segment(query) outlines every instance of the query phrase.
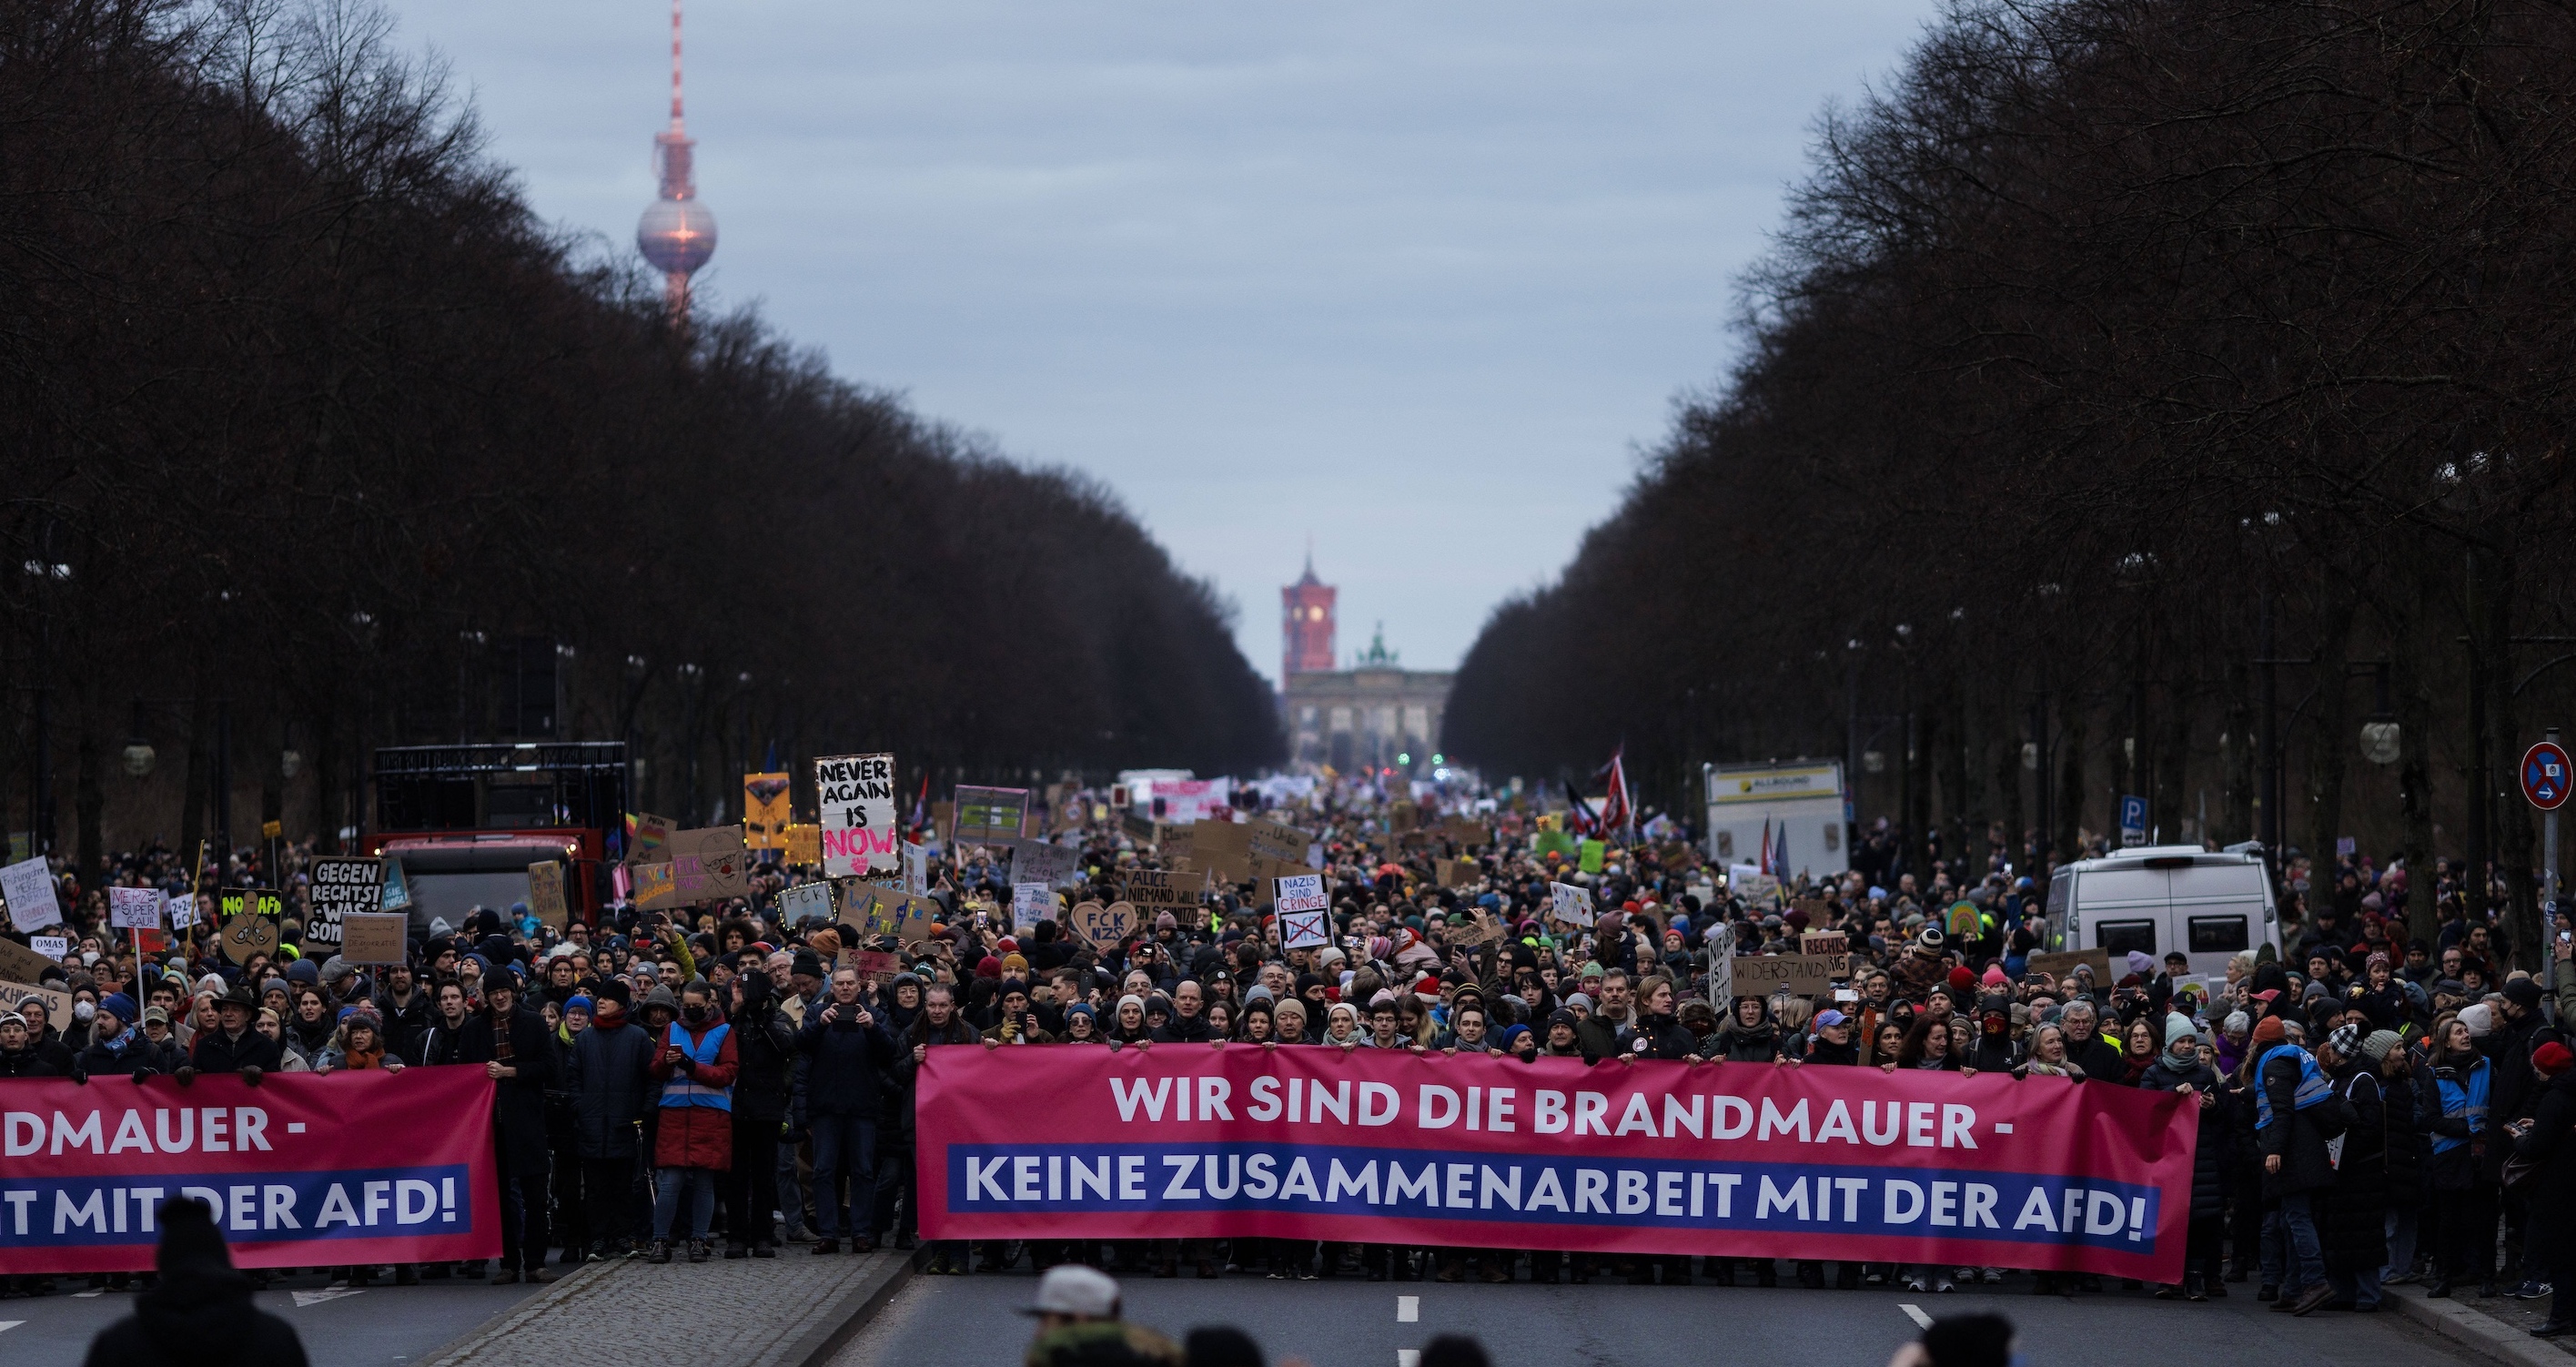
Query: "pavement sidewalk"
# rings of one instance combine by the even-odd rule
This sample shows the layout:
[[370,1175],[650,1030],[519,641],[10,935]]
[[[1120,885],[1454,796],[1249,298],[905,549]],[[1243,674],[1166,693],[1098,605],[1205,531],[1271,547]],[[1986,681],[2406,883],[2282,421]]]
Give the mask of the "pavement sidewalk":
[[632,1363],[672,1360],[675,1347],[701,1367],[810,1367],[824,1361],[909,1278],[911,1254],[882,1251],[866,1255],[813,1255],[809,1245],[792,1244],[775,1259],[712,1260],[698,1265],[679,1260],[658,1267],[633,1258],[586,1265],[491,1322],[424,1359],[425,1367],[631,1367]]
[[2543,1322],[2548,1301],[2523,1302],[2505,1298],[2477,1299],[2465,1296],[2440,1300],[2427,1299],[2421,1285],[2385,1288],[2382,1305],[2432,1330],[2435,1334],[2514,1367],[2576,1367],[2576,1339],[2545,1340],[2532,1337],[2527,1330]]

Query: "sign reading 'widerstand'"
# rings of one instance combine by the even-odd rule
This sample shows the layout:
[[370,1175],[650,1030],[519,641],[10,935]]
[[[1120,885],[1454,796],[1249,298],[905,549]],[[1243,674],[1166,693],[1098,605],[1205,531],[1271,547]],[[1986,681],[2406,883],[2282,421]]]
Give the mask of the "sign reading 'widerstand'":
[[1215,1051],[931,1049],[919,1081],[917,1120],[921,1234],[929,1239],[1262,1237],[1670,1255],[1691,1254],[2042,1268],[2176,1282],[2181,1276],[2198,1119],[2188,1097],[2034,1077],[1885,1074],[1875,1069],[1504,1060],[1359,1049],[1226,1047]]

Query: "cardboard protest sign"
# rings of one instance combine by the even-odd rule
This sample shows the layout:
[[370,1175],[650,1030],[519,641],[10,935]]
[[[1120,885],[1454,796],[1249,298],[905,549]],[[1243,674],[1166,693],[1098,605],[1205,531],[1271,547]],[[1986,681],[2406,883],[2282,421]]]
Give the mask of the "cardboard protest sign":
[[748,860],[743,844],[743,829],[737,825],[673,832],[670,837],[671,869],[678,902],[693,905],[749,895],[750,887]]
[[1483,822],[1460,816],[1445,817],[1439,828],[1440,835],[1463,848],[1491,843],[1493,837],[1491,827]]
[[1174,867],[1198,867],[1193,861],[1197,852],[1195,823],[1156,825],[1153,841],[1154,847],[1165,863]]
[[814,760],[820,813],[820,852],[825,874],[836,878],[896,870],[900,860],[896,828],[893,758],[890,752],[822,758]]
[[1573,838],[1565,831],[1550,828],[1539,832],[1530,841],[1530,853],[1533,858],[1542,860],[1551,853],[1572,857],[1577,852]]
[[1578,869],[1583,872],[1598,874],[1604,869],[1607,847],[1603,841],[1586,837],[1580,843],[1578,849]]
[[955,843],[1014,841],[1023,835],[1030,794],[1028,789],[961,785],[954,789],[954,819],[950,836]]
[[120,931],[157,930],[161,927],[162,895],[156,888],[110,887],[107,891],[109,902],[111,927]]
[[1013,924],[1015,933],[1032,932],[1040,921],[1053,918],[1057,908],[1056,897],[1050,886],[1042,882],[1021,882],[1013,884]]
[[2026,970],[2031,973],[2047,973],[2052,979],[2063,980],[2079,963],[2092,966],[2096,986],[2108,987],[2116,982],[2111,969],[2109,950],[2101,948],[2085,950],[2033,953],[2028,956]]
[[1783,986],[1796,995],[1816,996],[1829,992],[1835,975],[1830,963],[1823,959],[1802,955],[1754,955],[1732,957],[1734,990],[1737,995],[1765,995]]
[[1014,842],[1012,873],[1014,882],[1042,883],[1052,888],[1062,887],[1073,880],[1078,871],[1079,850],[1033,839]]
[[1285,863],[1302,863],[1313,838],[1311,834],[1293,826],[1263,817],[1253,817],[1240,824],[1239,829],[1244,832],[1249,854]]
[[40,978],[44,970],[61,966],[57,961],[38,954],[32,947],[0,937],[0,980],[33,982]]
[[917,842],[905,841],[901,850],[901,867],[904,886],[909,893],[918,896],[927,895],[930,890],[928,883],[928,866],[929,852],[927,846]]
[[1086,901],[1073,908],[1071,913],[1072,929],[1082,940],[1101,952],[1108,952],[1124,942],[1137,928],[1136,908],[1131,904],[1120,900],[1105,907],[1094,901]]
[[0,980],[0,1005],[13,1009],[29,997],[39,998],[47,1007],[47,1024],[58,1030],[71,1023],[74,1000],[71,993],[58,987],[21,982]]
[[407,955],[407,914],[370,912],[345,912],[341,922],[342,936],[341,957],[351,963],[366,965],[392,965],[404,962]]
[[1590,890],[1578,885],[1562,883],[1550,883],[1550,917],[1568,924],[1588,927],[1594,925],[1597,919]]
[[274,953],[279,942],[279,921],[252,910],[236,914],[224,921],[222,929],[222,949],[226,958],[237,964],[244,963],[256,955]]
[[1391,833],[1400,834],[1414,830],[1418,826],[1419,811],[1418,806],[1408,798],[1401,798],[1391,804],[1388,810],[1388,828]]
[[1459,888],[1471,886],[1482,878],[1483,870],[1480,862],[1470,859],[1442,859],[1435,860],[1435,876],[1439,886],[1445,888]]
[[1189,844],[1185,855],[1168,856],[1186,858],[1191,868],[1204,871],[1216,882],[1230,885],[1245,881],[1251,848],[1250,834],[1246,826],[1224,820],[1199,820],[1187,828]]
[[1469,945],[1481,945],[1505,939],[1507,932],[1486,908],[1478,906],[1469,908],[1470,924],[1466,929],[1451,928],[1450,937],[1453,943]]
[[1122,899],[1149,913],[1171,910],[1177,913],[1196,908],[1205,890],[1205,874],[1182,871],[1133,869],[1126,872],[1121,885]]
[[792,865],[813,865],[821,862],[819,825],[804,823],[790,823],[785,829],[784,847],[786,862]]
[[668,818],[646,813],[629,813],[626,818],[627,839],[623,862],[630,864],[668,862],[669,856],[667,848],[670,835],[677,827],[677,823]]
[[541,860],[528,865],[529,903],[530,912],[543,924],[561,929],[567,924],[569,917],[564,881],[565,871],[562,862],[553,860]]
[[815,921],[830,921],[834,917],[834,886],[828,882],[810,882],[785,888],[779,895],[780,917],[785,924],[793,926]]
[[881,986],[890,982],[901,971],[898,956],[890,952],[861,949],[848,957],[864,982],[872,986]]
[[632,900],[637,908],[649,909],[677,906],[680,902],[673,864],[666,861],[631,866]]
[[783,850],[787,848],[786,833],[790,818],[791,780],[787,773],[748,773],[744,777],[745,798],[743,827],[746,848],[753,850]]
[[900,942],[906,945],[918,944],[930,936],[932,926],[942,912],[941,904],[931,898],[907,894],[900,903],[900,922],[897,932]]
[[68,936],[54,935],[31,936],[30,945],[37,954],[58,963],[67,961],[70,954],[70,942]]
[[329,857],[314,860],[310,870],[309,915],[304,932],[305,943],[336,946],[343,942],[343,927],[347,914],[381,910],[385,874],[380,860],[371,858]]
[[1119,820],[1122,833],[1137,844],[1154,845],[1159,833],[1157,825],[1149,818],[1130,811],[1122,811]]
[[197,922],[195,897],[185,893],[172,893],[165,897],[165,910],[171,932],[184,932],[193,928]]
[[47,861],[42,855],[0,868],[0,901],[5,901],[13,928],[29,934],[61,923],[62,919]]
[[1825,960],[1835,978],[1847,978],[1850,973],[1850,959],[1846,937],[1843,932],[1802,932],[1800,939],[1801,956]]
[[1247,881],[1259,887],[1282,877],[1298,876],[1314,871],[1303,860],[1283,861],[1255,853],[1247,860]]

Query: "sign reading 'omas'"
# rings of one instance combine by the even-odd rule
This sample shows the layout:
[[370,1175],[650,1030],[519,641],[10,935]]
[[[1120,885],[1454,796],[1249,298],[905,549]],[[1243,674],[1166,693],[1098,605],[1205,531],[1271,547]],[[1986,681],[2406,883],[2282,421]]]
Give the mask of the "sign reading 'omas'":
[[838,878],[899,869],[901,854],[896,833],[893,755],[882,753],[816,759],[815,767],[820,817],[820,851],[826,876]]

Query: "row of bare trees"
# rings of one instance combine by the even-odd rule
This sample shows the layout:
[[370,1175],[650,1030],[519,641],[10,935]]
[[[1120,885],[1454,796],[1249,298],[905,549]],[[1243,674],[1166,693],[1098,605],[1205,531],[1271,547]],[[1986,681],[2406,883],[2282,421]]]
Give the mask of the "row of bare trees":
[[[1492,771],[1590,767],[1620,743],[1665,800],[1684,801],[1699,763],[1807,755],[1860,761],[1864,809],[1984,871],[1990,830],[2007,858],[2073,854],[2081,831],[2104,832],[2120,793],[2146,795],[2162,839],[2275,839],[2329,861],[2342,837],[2382,863],[2402,854],[2425,890],[2439,855],[2497,869],[2518,950],[2535,947],[2533,817],[2512,789],[2522,747],[2572,713],[2569,441],[2576,394],[2576,12],[2543,0],[2453,4],[2387,0],[1975,0],[1952,5],[1882,91],[1825,119],[1774,253],[1744,281],[1744,359],[1720,391],[1689,404],[1615,516],[1591,532],[1559,583],[1499,608],[1461,669],[1445,745]],[[2433,896],[2409,901],[2418,933],[2432,930]]]
[[[1175,566],[1110,492],[1078,474],[1017,466],[852,384],[745,315],[675,333],[624,249],[587,247],[541,226],[437,71],[400,55],[380,12],[332,0],[0,0],[0,409],[9,430],[0,451],[0,670],[8,684],[9,829],[39,829],[93,864],[108,838],[190,840],[213,824],[211,775],[228,768],[298,835],[348,824],[372,746],[538,732],[637,741],[646,802],[702,814],[738,785],[736,764],[840,750],[894,749],[912,769],[994,776],[1160,763],[1223,771],[1268,761],[1281,745],[1268,689],[1232,644],[1227,607]],[[169,810],[128,803],[114,773],[122,747],[155,741]],[[514,687],[548,653],[561,706],[522,707]]]

